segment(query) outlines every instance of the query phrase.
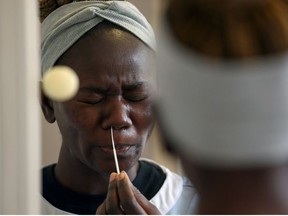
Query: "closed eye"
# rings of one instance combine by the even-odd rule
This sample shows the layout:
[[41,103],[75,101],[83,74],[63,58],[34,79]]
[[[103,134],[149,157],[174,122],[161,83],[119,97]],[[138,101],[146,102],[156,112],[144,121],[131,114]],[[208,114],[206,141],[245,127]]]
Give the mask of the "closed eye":
[[103,95],[92,95],[94,96],[86,97],[82,97],[78,98],[78,102],[84,103],[86,104],[93,105],[98,104],[105,100],[105,96]]
[[77,101],[86,104],[93,105],[98,104],[105,100],[106,99],[105,92],[107,92],[107,89],[98,87],[91,87],[87,86],[89,87],[84,87],[80,88],[79,93],[77,97]]
[[79,102],[91,105],[99,104],[99,103],[103,101],[101,100],[96,100],[98,101],[92,100],[82,100],[84,101],[79,100]]
[[146,94],[134,94],[130,93],[132,94],[125,94],[123,95],[124,99],[125,99],[132,102],[139,102],[143,101],[148,98],[148,95]]
[[131,84],[124,86],[123,87],[123,98],[127,100],[127,101],[136,102],[140,102],[145,100],[149,97],[150,93],[151,92],[149,87],[150,87],[149,83],[145,82],[139,82],[137,83]]

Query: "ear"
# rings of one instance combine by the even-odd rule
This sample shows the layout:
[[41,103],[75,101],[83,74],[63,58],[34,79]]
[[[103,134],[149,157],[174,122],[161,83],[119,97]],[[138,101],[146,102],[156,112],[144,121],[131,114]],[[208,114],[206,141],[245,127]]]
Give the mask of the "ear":
[[41,81],[39,87],[40,85],[41,102],[41,108],[44,116],[47,122],[52,123],[54,123],[56,119],[54,114],[54,110],[53,103],[44,93],[42,87],[42,82]]

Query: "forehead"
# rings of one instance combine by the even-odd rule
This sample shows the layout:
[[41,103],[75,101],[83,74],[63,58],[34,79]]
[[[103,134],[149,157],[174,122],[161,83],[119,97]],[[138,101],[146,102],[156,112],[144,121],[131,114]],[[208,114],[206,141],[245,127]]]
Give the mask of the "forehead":
[[55,64],[66,65],[74,69],[77,73],[80,79],[97,77],[98,81],[112,76],[117,77],[121,76],[129,80],[134,80],[149,79],[155,74],[155,53],[141,41],[133,35],[120,27],[111,24],[107,24],[96,26],[79,40],[69,49],[63,55]]

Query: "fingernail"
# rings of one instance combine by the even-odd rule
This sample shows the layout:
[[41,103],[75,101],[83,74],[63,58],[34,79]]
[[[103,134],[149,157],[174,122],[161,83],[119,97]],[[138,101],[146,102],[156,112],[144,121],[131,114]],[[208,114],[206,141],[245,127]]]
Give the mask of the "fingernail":
[[125,171],[121,171],[121,173],[119,175],[119,180],[120,180],[124,179],[125,175]]
[[115,173],[111,173],[110,175],[109,182],[111,182],[115,179],[116,175]]

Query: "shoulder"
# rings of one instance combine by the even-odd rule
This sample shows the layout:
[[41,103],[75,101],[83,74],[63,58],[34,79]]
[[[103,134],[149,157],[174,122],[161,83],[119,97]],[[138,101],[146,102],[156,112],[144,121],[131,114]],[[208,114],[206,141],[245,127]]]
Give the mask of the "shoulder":
[[53,164],[49,165],[42,167],[42,193],[46,191],[48,188],[48,192],[51,187],[53,188],[54,183],[55,185],[54,169],[56,165],[57,164]]
[[162,214],[191,214],[194,212],[194,208],[196,204],[197,198],[195,189],[192,183],[186,177],[178,175],[170,170],[164,166],[159,164],[152,160],[148,159],[141,158],[141,160],[148,162],[152,165],[157,166],[162,169],[166,176],[166,178],[162,186],[158,192],[150,201],[152,203],[159,209]]
[[40,197],[41,209],[41,214],[44,215],[66,215],[71,214],[71,213],[64,211],[55,207],[51,204],[42,196]]
[[41,205],[41,214],[50,215],[50,214],[57,215],[72,214],[68,212],[67,212],[57,208],[50,203],[46,198],[48,198],[51,192],[51,191],[55,190],[54,185],[55,187],[54,170],[56,164],[52,164],[50,165],[49,165],[42,167],[42,196],[40,197]]
[[48,178],[53,177],[54,173],[53,174],[54,170],[54,169],[56,165],[56,164],[52,164],[42,167],[42,177],[45,178],[50,177]]
[[195,187],[193,185],[188,178],[184,177],[182,177],[183,181],[182,186],[182,190],[181,194],[178,199],[174,205],[166,214],[173,215],[178,214],[176,215],[182,214],[180,215],[189,214],[196,214],[196,207],[198,202],[198,198]]

